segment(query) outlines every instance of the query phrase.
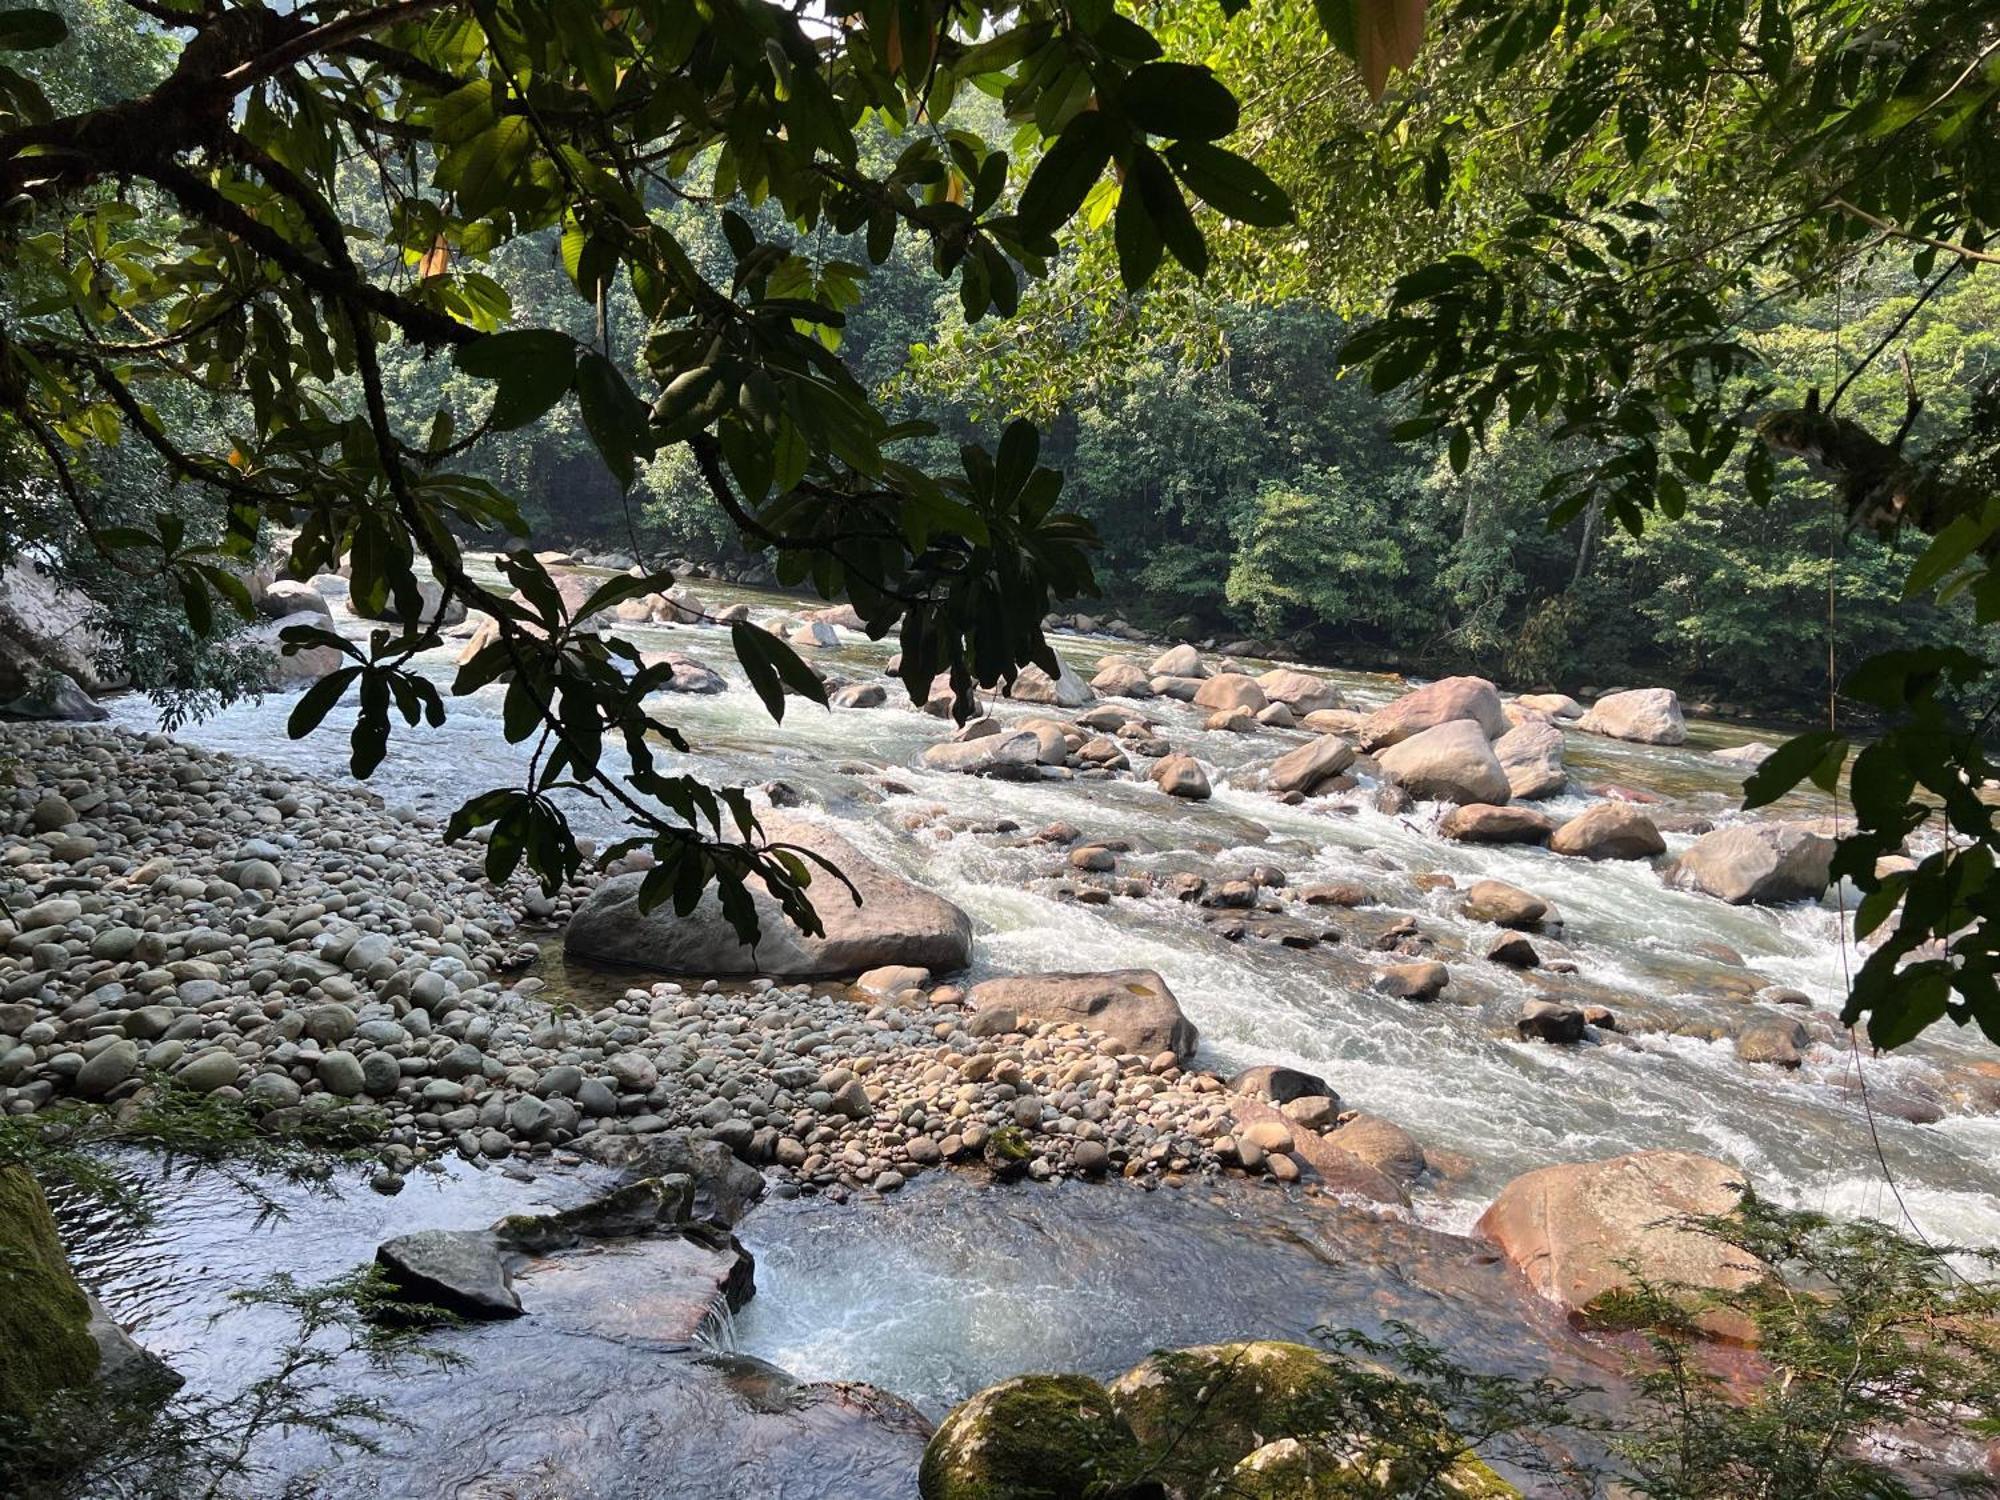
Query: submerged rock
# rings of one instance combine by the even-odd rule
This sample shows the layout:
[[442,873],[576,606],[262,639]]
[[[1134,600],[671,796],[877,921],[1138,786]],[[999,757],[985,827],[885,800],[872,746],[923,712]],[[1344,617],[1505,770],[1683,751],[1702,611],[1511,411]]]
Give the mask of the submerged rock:
[[965,967],[971,955],[971,923],[964,911],[870,859],[832,830],[803,818],[768,812],[761,821],[771,842],[803,845],[831,861],[859,891],[859,905],[841,884],[823,873],[811,890],[825,933],[811,937],[790,924],[775,900],[753,881],[751,889],[762,930],[756,947],[744,944],[724,917],[719,899],[711,890],[685,919],[676,915],[670,902],[641,914],[637,901],[643,876],[635,873],[603,881],[571,921],[564,938],[565,952],[588,958],[682,974],[725,976],[758,974],[788,978],[846,978],[885,964],[905,964],[944,973]]

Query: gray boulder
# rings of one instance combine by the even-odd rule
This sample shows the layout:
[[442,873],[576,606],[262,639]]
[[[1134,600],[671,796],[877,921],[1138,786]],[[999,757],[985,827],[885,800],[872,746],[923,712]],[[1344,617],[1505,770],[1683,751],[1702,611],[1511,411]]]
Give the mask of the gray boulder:
[[375,1260],[406,1299],[475,1320],[507,1319],[520,1316],[522,1309],[503,1257],[499,1238],[490,1231],[456,1231],[431,1229],[395,1237],[378,1246]]
[[793,927],[775,900],[754,880],[750,887],[761,929],[756,946],[744,945],[724,918],[719,899],[711,890],[685,919],[676,915],[670,901],[642,914],[637,903],[643,874],[625,874],[602,882],[573,918],[565,935],[565,951],[580,957],[647,968],[666,973],[721,977],[761,975],[784,979],[847,978],[886,964],[905,964],[944,973],[965,967],[971,954],[971,921],[962,910],[870,859],[832,829],[803,818],[772,812],[761,817],[769,841],[802,846],[828,859],[856,887],[860,903],[832,876],[819,872],[810,892],[825,932],[814,938]]

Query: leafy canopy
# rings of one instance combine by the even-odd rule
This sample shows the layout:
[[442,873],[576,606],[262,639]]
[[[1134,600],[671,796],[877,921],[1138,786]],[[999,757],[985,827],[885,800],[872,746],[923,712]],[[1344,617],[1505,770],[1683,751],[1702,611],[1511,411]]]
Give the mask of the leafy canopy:
[[[1092,591],[1088,525],[1058,508],[1061,483],[1025,422],[938,475],[903,456],[921,427],[890,422],[836,352],[858,285],[907,237],[921,243],[970,320],[1009,316],[1057,255],[1056,235],[1102,181],[1116,182],[1119,259],[1128,287],[1143,286],[1168,258],[1198,276],[1210,258],[1200,207],[1255,225],[1282,224],[1291,211],[1270,177],[1230,147],[1238,102],[1203,64],[1176,59],[1110,0],[857,0],[799,9],[756,1],[346,0],[282,9],[246,0],[123,0],[135,28],[175,39],[171,71],[93,106],[52,103],[73,39],[54,11],[0,10],[0,438],[52,504],[74,511],[106,566],[176,591],[197,633],[251,604],[239,574],[269,524],[298,527],[288,567],[301,578],[347,561],[357,603],[406,622],[360,649],[327,631],[293,628],[291,647],[334,646],[347,661],[300,698],[291,728],[308,733],[343,699],[356,703],[352,764],[364,776],[383,759],[394,722],[442,721],[444,698],[413,658],[441,641],[417,571],[497,625],[452,686],[459,695],[505,679],[505,734],[536,747],[524,784],[476,796],[451,821],[454,836],[484,826],[495,878],[525,865],[551,887],[580,867],[557,792],[581,792],[624,811],[655,858],[641,898],[689,910],[711,883],[746,936],[756,927],[745,880],[760,877],[795,923],[815,929],[803,852],[761,843],[745,796],[660,769],[650,746],[684,743],[648,704],[672,671],[588,630],[594,616],[670,581],[656,574],[567,594],[524,546],[504,554],[500,589],[467,568],[467,538],[526,534],[512,498],[454,465],[484,441],[570,405],[621,488],[659,454],[680,447],[748,545],[772,551],[780,579],[852,601],[874,637],[898,633],[913,695],[945,673],[960,704],[1032,661],[1055,666],[1038,624],[1053,599]],[[171,504],[149,524],[109,524],[92,515],[92,468],[118,443],[144,444],[176,480],[227,502],[220,529],[193,528]],[[1319,17],[1377,92],[1414,47],[1424,7],[1409,0],[1323,0]],[[515,324],[494,258],[523,239],[550,245],[600,336]],[[491,388],[477,413],[441,404],[426,423],[398,422],[381,349],[399,341]],[[824,701],[821,681],[774,636],[737,629],[738,657],[775,715],[789,693]],[[700,206],[727,243],[727,265],[703,268],[666,221],[668,204]],[[228,446],[198,443],[168,396],[189,388],[229,404]],[[622,360],[606,315],[615,283],[644,320],[637,362]],[[975,92],[998,102],[1005,139],[962,128],[953,103]],[[607,770],[606,741],[623,748],[630,769]],[[856,258],[817,253],[830,235]]]

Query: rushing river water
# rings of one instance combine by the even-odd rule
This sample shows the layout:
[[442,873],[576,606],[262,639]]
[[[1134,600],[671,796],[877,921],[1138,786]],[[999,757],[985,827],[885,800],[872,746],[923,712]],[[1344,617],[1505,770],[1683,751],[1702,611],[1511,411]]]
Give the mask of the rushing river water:
[[[1529,1168],[1647,1148],[1682,1148],[1738,1163],[1764,1193],[1799,1206],[1896,1220],[1906,1211],[1928,1235],[1962,1243],[2000,1243],[2000,1117],[1953,1110],[1937,1123],[1913,1124],[1865,1104],[1937,1088],[1974,1045],[1941,1035],[1881,1060],[1822,1045],[1797,1074],[1739,1062],[1728,1038],[1758,984],[1793,985],[1837,1013],[1848,955],[1834,905],[1742,909],[1666,889],[1646,863],[1588,863],[1525,847],[1463,847],[1434,835],[1435,808],[1395,817],[1325,797],[1291,808],[1231,780],[1299,741],[1298,734],[1204,732],[1202,711],[1165,699],[1140,704],[1168,738],[1212,767],[1217,793],[1204,804],[1173,801],[1146,781],[995,782],[925,770],[919,757],[949,726],[902,706],[830,713],[796,699],[774,728],[715,629],[630,627],[641,647],[687,650],[726,676],[729,692],[665,699],[665,712],[695,747],[685,766],[718,782],[788,782],[867,850],[968,910],[978,929],[974,975],[1044,969],[1157,968],[1202,1032],[1200,1063],[1226,1073],[1253,1063],[1284,1062],[1326,1075],[1347,1102],[1407,1127],[1441,1168],[1418,1192],[1411,1233],[1465,1230],[1504,1181]],[[1422,1276],[1379,1263],[1328,1275],[1329,1295],[1299,1293],[1302,1264],[1337,1264],[1271,1228],[1268,1209],[1090,1188],[979,1197],[924,1181],[884,1205],[780,1204],[757,1211],[742,1233],[759,1258],[760,1295],[736,1318],[737,1345],[811,1379],[867,1378],[933,1409],[1005,1373],[1059,1363],[1110,1372],[1154,1343],[1272,1331],[1298,1332],[1323,1316],[1367,1323],[1393,1284],[1409,1290]],[[1455,1003],[1415,1006],[1368,992],[1364,944],[1293,950],[1274,943],[1230,943],[1166,894],[1089,906],[1060,898],[1051,849],[990,831],[1003,818],[1028,831],[1057,819],[1131,843],[1126,868],[1229,876],[1254,863],[1280,866],[1291,884],[1357,879],[1385,904],[1338,916],[1362,939],[1397,916],[1414,915],[1453,967]],[[1513,1040],[1512,1021],[1538,981],[1478,959],[1478,936],[1449,891],[1423,892],[1413,875],[1504,879],[1554,901],[1591,996],[1719,1039],[1661,1031],[1568,1050]],[[513,778],[523,754],[498,733],[500,688],[455,701],[445,728],[398,730],[373,784],[389,801],[441,819],[466,796]],[[1572,787],[1611,783],[1664,795],[1676,813],[1731,816],[1743,773],[1710,755],[1750,733],[1695,723],[1689,744],[1668,750],[1569,734]],[[346,719],[340,711],[306,741],[285,738],[290,699],[274,697],[184,729],[185,738],[320,776],[345,774]],[[1452,1337],[1503,1352],[1532,1312],[1497,1299],[1484,1319],[1443,1326]],[[875,677],[890,648],[855,639],[814,659],[832,674]],[[1102,637],[1058,637],[1056,646],[1086,679],[1100,654],[1147,651]],[[500,1189],[459,1185],[443,1198],[453,1222],[484,1222]],[[1327,672],[1354,707],[1373,707],[1402,689],[1390,679]],[[1161,1276],[1136,1288],[1102,1272],[1159,1248]],[[796,601],[703,584],[704,597],[770,611]],[[578,802],[577,830],[603,839],[618,831],[599,808]],[[1286,1298],[1258,1300],[1243,1277],[1289,1278]],[[339,1236],[343,1252],[359,1247],[375,1226],[356,1222]],[[1558,819],[1595,799],[1577,794],[1543,805]],[[426,665],[448,688],[455,642]],[[152,728],[147,704],[118,707],[130,727]],[[375,1216],[407,1228],[408,1194]],[[1060,711],[999,704],[1003,720]]]

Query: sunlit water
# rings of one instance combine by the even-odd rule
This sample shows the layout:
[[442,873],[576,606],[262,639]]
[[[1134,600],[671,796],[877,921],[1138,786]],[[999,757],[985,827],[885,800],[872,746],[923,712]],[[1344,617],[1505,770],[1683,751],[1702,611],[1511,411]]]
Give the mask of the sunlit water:
[[[1876,1097],[1939,1082],[1947,1065],[1977,1054],[1970,1040],[1938,1035],[1884,1060],[1823,1044],[1795,1075],[1737,1061],[1727,1034],[1757,1007],[1739,996],[1762,984],[1794,985],[1837,1013],[1846,966],[1841,915],[1830,905],[1742,909],[1667,889],[1645,863],[1585,863],[1534,849],[1459,846],[1434,836],[1434,807],[1396,818],[1330,798],[1293,808],[1231,783],[1303,737],[1203,732],[1201,711],[1163,699],[1139,705],[1169,739],[1210,765],[1217,795],[1202,805],[1172,801],[1145,781],[994,782],[924,770],[920,753],[950,726],[900,705],[832,713],[798,699],[773,727],[716,629],[636,627],[628,635],[641,647],[689,651],[730,679],[726,694],[659,700],[695,752],[662,758],[714,780],[750,786],[781,779],[837,819],[857,844],[968,910],[978,930],[974,973],[1145,966],[1163,973],[1202,1034],[1200,1063],[1220,1071],[1277,1061],[1323,1073],[1349,1104],[1395,1120],[1419,1137],[1441,1170],[1417,1192],[1417,1223],[1462,1232],[1507,1179],[1534,1167],[1646,1148],[1687,1149],[1738,1163],[1764,1193],[1799,1206],[1913,1222],[1927,1234],[1960,1243],[2000,1242],[2000,1119],[1958,1112],[1924,1126],[1867,1111],[1856,1070]],[[1092,1228],[1053,1194],[994,1199],[993,1240],[983,1240],[976,1198],[910,1196],[898,1204],[841,1210],[822,1204],[761,1209],[744,1231],[763,1263],[761,1295],[736,1320],[740,1345],[812,1378],[864,1377],[934,1402],[1020,1368],[1072,1360],[1095,1340],[1122,1351],[1148,1323],[1112,1295],[1093,1295],[1073,1274]],[[1132,844],[1127,870],[1197,869],[1223,879],[1254,863],[1280,866],[1293,886],[1342,878],[1365,883],[1384,905],[1330,916],[1362,940],[1399,915],[1414,915],[1454,970],[1453,1002],[1418,1007],[1369,992],[1366,941],[1296,951],[1271,943],[1228,943],[1167,895],[1084,906],[1057,896],[1062,854],[1025,836],[1057,819]],[[1718,1027],[1721,1041],[1657,1033],[1571,1050],[1514,1041],[1511,1023],[1536,982],[1478,958],[1479,933],[1448,891],[1421,894],[1409,877],[1420,872],[1505,879],[1554,901],[1591,1000]],[[527,755],[499,734],[500,687],[454,701],[445,728],[398,729],[373,784],[389,802],[441,818],[468,795],[514,778]],[[1666,750],[1569,735],[1573,795],[1542,805],[1557,818],[1595,800],[1580,789],[1608,783],[1667,795],[1672,812],[1731,817],[1743,772],[1709,756],[1750,732],[1695,724],[1691,744]],[[319,776],[344,774],[347,718],[338,710],[307,740],[285,738],[291,699],[276,696],[183,730],[184,738]],[[1000,1274],[988,1247],[1024,1235],[1051,1245],[1051,1276],[1077,1294],[1038,1300]],[[823,670],[855,680],[876,678],[890,647],[850,638],[839,650],[808,653]],[[1106,638],[1060,637],[1056,645],[1086,679],[1104,653],[1151,654]],[[1385,701],[1401,688],[1389,679],[1328,672],[1358,708]],[[1271,1320],[1226,1298],[1227,1317],[1183,1330],[1217,1338]],[[577,798],[570,811],[578,832],[603,839],[620,831],[603,808]],[[711,601],[749,600],[762,616],[796,601],[702,584]],[[1195,1257],[1226,1277],[1227,1237],[1204,1230]],[[1150,1235],[1171,1234],[1172,1200],[1163,1193],[1144,1210]],[[115,712],[131,728],[151,728],[149,706],[128,699]],[[456,642],[424,664],[448,690]],[[1700,951],[1717,943],[1737,951],[1751,975]],[[1000,704],[1005,719],[1060,711]],[[1800,799],[1790,810],[1814,816],[1833,809]]]

